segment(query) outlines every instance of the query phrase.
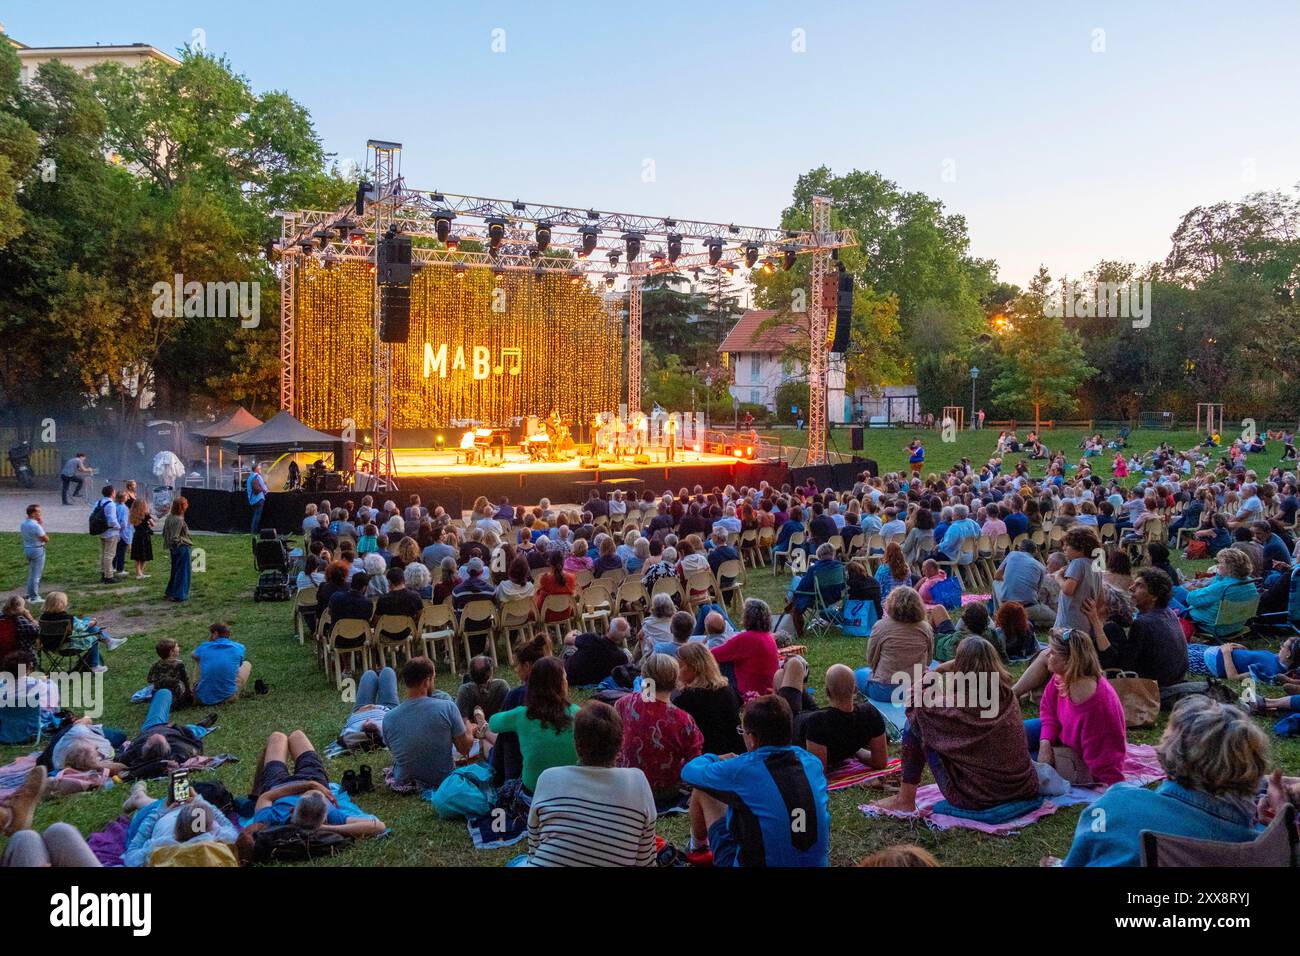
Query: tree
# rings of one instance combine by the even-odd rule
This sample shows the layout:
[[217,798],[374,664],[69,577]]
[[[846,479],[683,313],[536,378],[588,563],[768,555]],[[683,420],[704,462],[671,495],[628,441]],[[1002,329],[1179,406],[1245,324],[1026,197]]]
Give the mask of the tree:
[[994,382],[993,393],[997,400],[1013,407],[1033,406],[1036,429],[1040,422],[1043,409],[1069,411],[1078,407],[1077,391],[1081,384],[1097,371],[1086,362],[1077,334],[1066,328],[1062,319],[1045,314],[1044,302],[1051,289],[1051,279],[1045,268],[1041,268],[1027,290],[1011,303],[1010,315],[1014,324],[1014,333],[1004,339],[1001,351],[1002,367]]

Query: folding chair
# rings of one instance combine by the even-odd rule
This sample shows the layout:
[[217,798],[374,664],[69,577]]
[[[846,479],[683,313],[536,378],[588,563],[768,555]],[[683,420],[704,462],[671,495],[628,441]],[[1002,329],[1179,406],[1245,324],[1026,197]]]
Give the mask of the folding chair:
[[[770,558],[772,553],[772,549],[776,536],[774,528],[770,527],[759,528],[757,543],[757,554],[760,566],[766,566],[767,562]],[[1300,519],[1298,519],[1298,524],[1300,524]]]
[[687,574],[685,593],[686,609],[693,612],[701,605],[713,602],[722,603],[717,583],[710,569],[701,569]]
[[[327,677],[331,671],[337,687],[342,688],[343,656],[347,656],[354,675],[366,670],[369,664],[369,647],[371,639],[371,630],[367,621],[356,619],[343,619],[331,624],[328,639],[328,662]],[[356,658],[360,655],[360,667],[357,669]]]
[[854,532],[843,538],[844,542],[844,554],[846,559],[850,559],[858,553],[864,546],[865,537],[860,530]]
[[1192,867],[1214,867],[1231,868],[1254,867],[1295,868],[1300,860],[1300,836],[1296,828],[1296,809],[1287,804],[1273,819],[1265,830],[1252,841],[1240,843],[1205,840],[1144,830],[1140,832],[1142,866],[1149,868]]
[[805,532],[793,532],[784,550],[778,552],[773,546],[772,555],[772,564],[774,577],[783,561],[788,565],[791,554],[796,550],[803,550],[806,537]]
[[828,541],[834,549],[836,557],[842,560],[846,559],[846,549],[843,535],[837,534],[829,537]]
[[761,561],[761,555],[758,544],[758,529],[749,529],[741,532],[739,543],[739,550],[742,560],[748,560],[749,567],[757,567]]
[[666,593],[673,597],[675,603],[680,607],[684,602],[684,595],[678,578],[674,575],[667,575],[657,579],[651,589],[650,599],[661,593]]
[[467,663],[475,656],[470,645],[470,637],[484,637],[486,641],[485,649],[495,664],[499,664],[495,643],[495,636],[498,624],[496,604],[490,597],[470,599],[458,612],[456,630],[461,641]]
[[827,603],[821,579],[815,577],[813,582],[814,588],[814,604],[809,610],[812,614],[805,613],[804,637],[818,636],[829,632],[838,620],[842,619],[842,609],[846,580],[842,568],[837,577],[826,582],[827,590],[838,588],[838,597]]
[[93,647],[82,650],[71,647],[70,642],[73,632],[73,622],[71,618],[64,620],[39,620],[38,657],[42,668],[46,673],[59,672],[82,672],[90,670],[89,658],[93,652]]
[[313,636],[319,666],[328,674],[329,670],[328,645],[328,636],[332,621],[332,616],[327,606],[317,620]]
[[582,630],[591,633],[604,633],[607,629],[612,616],[613,599],[610,590],[597,579],[579,593],[578,598],[579,612]]
[[453,674],[457,672],[454,611],[450,601],[437,604],[426,604],[422,612],[418,628],[419,636],[424,648],[424,653],[432,660],[436,660],[437,645],[441,642],[445,645]]
[[399,668],[403,653],[408,661],[413,657],[413,644],[416,638],[416,624],[406,615],[380,615],[373,628],[374,641],[373,645],[377,656],[376,662],[380,667],[389,666],[389,654],[392,659],[391,665],[395,670]]
[[300,645],[305,644],[305,636],[309,620],[313,626],[315,622],[315,608],[317,597],[317,587],[313,586],[301,589],[295,594],[293,605],[293,619],[296,634]]
[[594,579],[594,575],[591,569],[580,569],[574,573],[577,591],[581,591],[591,584]]

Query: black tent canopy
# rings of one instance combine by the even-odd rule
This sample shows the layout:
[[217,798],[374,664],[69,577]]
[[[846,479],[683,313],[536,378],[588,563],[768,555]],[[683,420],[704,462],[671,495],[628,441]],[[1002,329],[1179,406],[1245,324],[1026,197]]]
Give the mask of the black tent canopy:
[[310,428],[297,420],[287,411],[280,411],[267,422],[243,432],[226,437],[222,441],[235,446],[239,456],[252,455],[261,456],[314,451],[342,454],[345,442],[337,436]]

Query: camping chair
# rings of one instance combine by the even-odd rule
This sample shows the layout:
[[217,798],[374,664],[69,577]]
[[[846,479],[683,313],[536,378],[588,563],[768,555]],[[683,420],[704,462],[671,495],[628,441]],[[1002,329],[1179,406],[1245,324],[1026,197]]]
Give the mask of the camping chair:
[[[561,648],[566,630],[573,627],[576,614],[576,603],[573,595],[565,594],[553,594],[546,596],[539,611],[539,617],[548,635],[552,636],[552,646],[557,649]],[[552,614],[561,616],[554,620],[549,619]]]
[[305,634],[308,629],[314,630],[315,620],[315,608],[317,597],[317,588],[313,586],[296,591],[293,606],[293,616],[295,631],[300,645],[305,644]]
[[509,662],[513,665],[515,660],[514,651],[517,644],[521,644],[531,640],[535,634],[537,623],[536,605],[532,597],[524,597],[507,601],[501,608],[499,622],[500,630],[506,641]]
[[1273,819],[1265,830],[1251,842],[1235,843],[1197,839],[1145,830],[1140,833],[1142,866],[1150,868],[1171,867],[1213,867],[1230,868],[1253,867],[1296,868],[1300,841],[1296,828],[1296,809],[1288,804]]
[[838,597],[831,601],[827,602],[821,579],[814,577],[814,604],[805,614],[804,637],[820,636],[829,632],[836,623],[842,619],[843,598],[846,590],[846,576],[841,568],[837,578],[826,581],[826,589],[830,590],[838,587]]
[[495,636],[498,625],[497,609],[494,600],[489,597],[470,599],[458,612],[456,629],[468,663],[474,656],[470,644],[470,637],[485,637],[486,643],[485,649],[495,664],[499,664],[495,643]]
[[1252,628],[1265,631],[1272,635],[1286,637],[1300,634],[1300,572],[1293,571],[1290,578],[1287,607],[1281,611],[1258,614],[1250,623]]
[[438,604],[426,603],[423,609],[418,626],[419,638],[423,645],[425,655],[435,661],[438,642],[444,642],[453,673],[457,672],[454,611],[451,602],[443,602]]
[[376,662],[380,667],[389,666],[388,659],[390,653],[392,658],[391,666],[396,670],[400,666],[402,653],[408,661],[414,656],[413,647],[416,636],[416,625],[407,615],[381,615],[374,625],[373,632]]
[[[331,671],[337,687],[342,688],[343,657],[348,656],[351,673],[358,675],[368,668],[369,660],[369,647],[371,639],[371,630],[367,621],[356,619],[343,619],[331,624],[328,639],[327,676]],[[359,654],[360,662],[359,668],[355,660]]]
[[90,670],[89,658],[93,651],[93,647],[82,650],[70,646],[73,630],[73,621],[70,619],[57,621],[39,620],[38,653],[41,667],[46,673],[61,672],[82,672]]
[[1214,643],[1222,643],[1225,638],[1237,636],[1249,631],[1250,622],[1257,614],[1259,602],[1259,593],[1254,584],[1248,582],[1240,585],[1234,585],[1226,591],[1216,610],[1215,620],[1207,629],[1197,623],[1194,636],[1204,636]]
[[744,583],[744,568],[743,561],[729,560],[721,563],[717,569],[716,580],[717,592],[723,605],[735,611],[738,616],[743,607],[744,597],[742,591]]

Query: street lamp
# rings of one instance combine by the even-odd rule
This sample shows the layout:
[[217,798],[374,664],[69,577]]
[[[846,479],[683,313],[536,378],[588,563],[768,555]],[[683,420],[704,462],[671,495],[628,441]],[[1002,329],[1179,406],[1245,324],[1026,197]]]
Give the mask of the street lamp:
[[972,389],[971,396],[971,424],[973,430],[976,426],[976,381],[979,375],[979,368],[972,366],[969,371]]

